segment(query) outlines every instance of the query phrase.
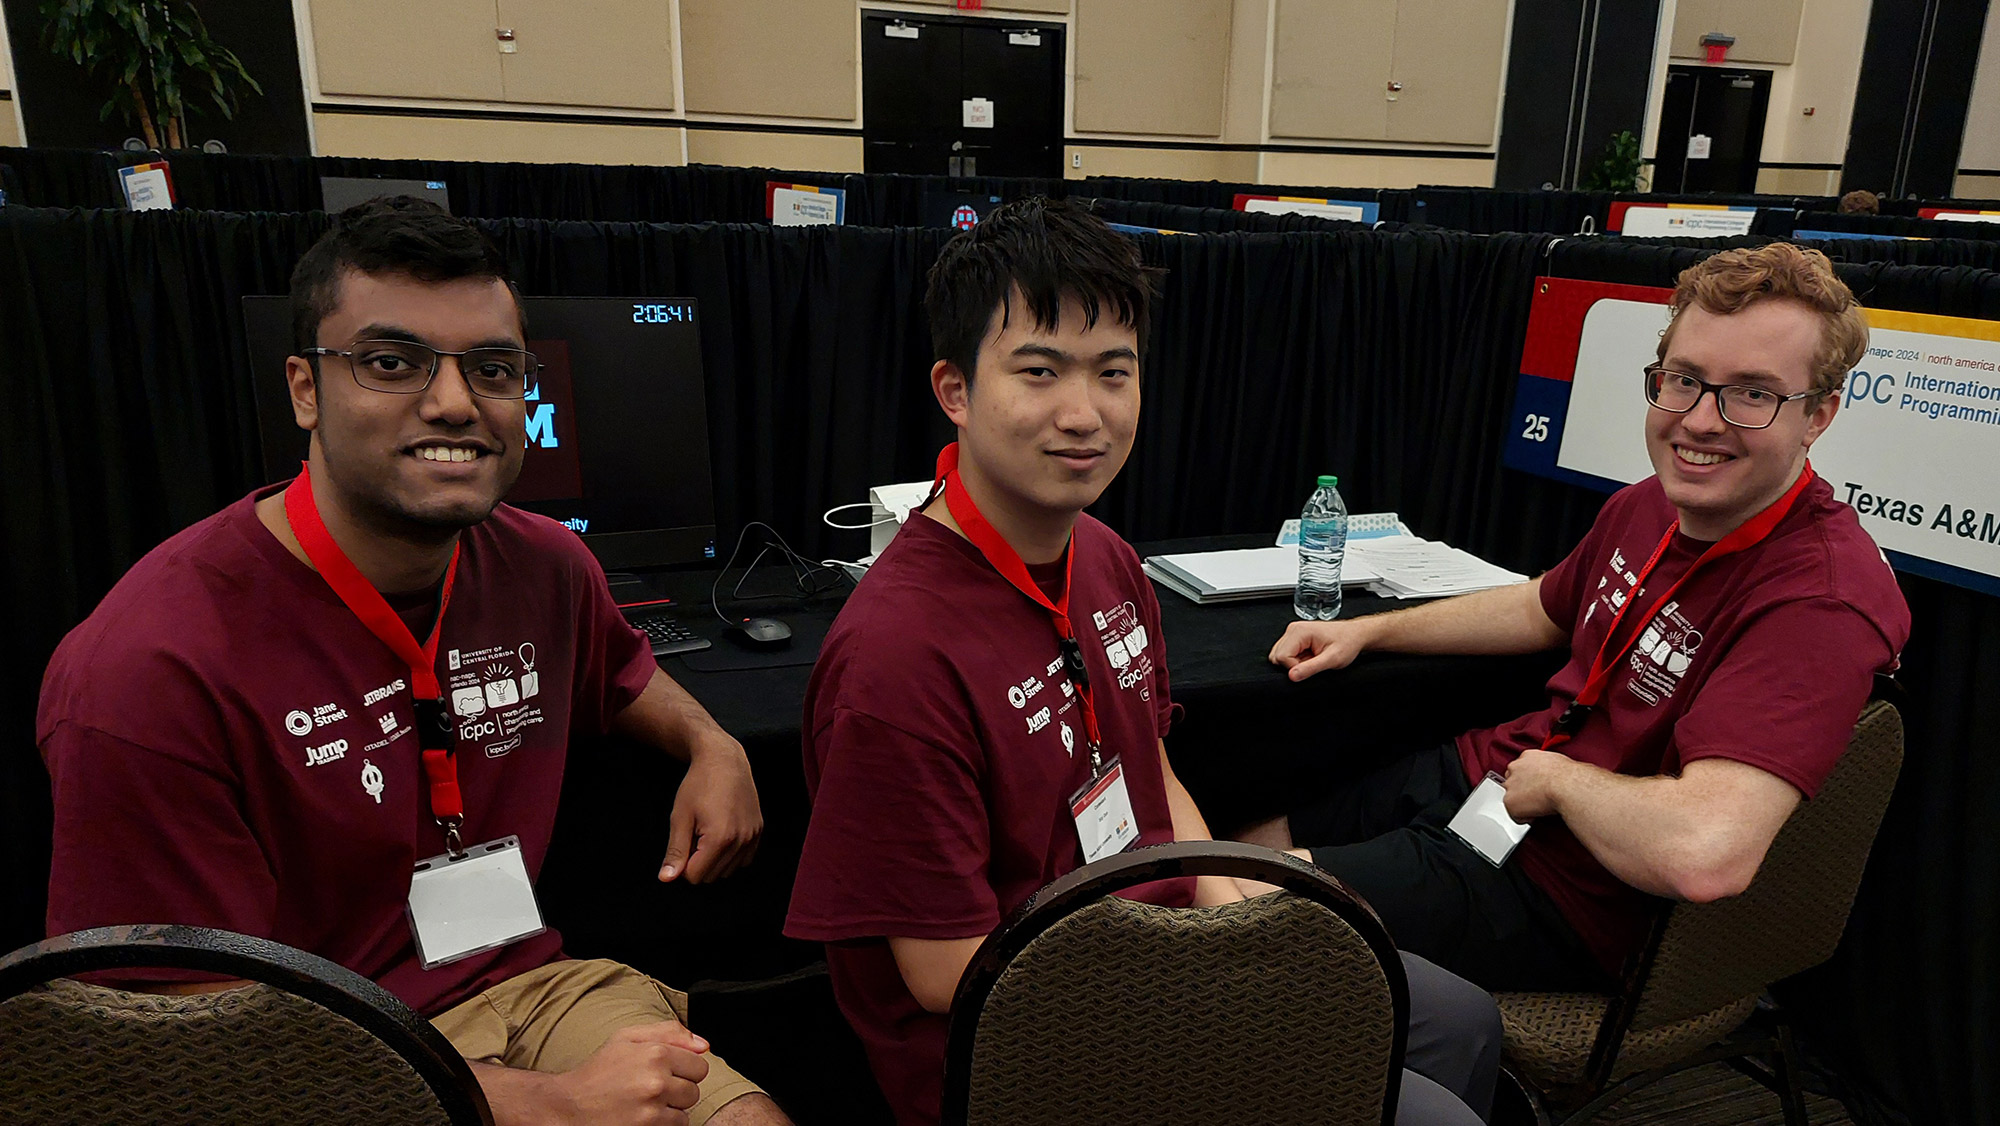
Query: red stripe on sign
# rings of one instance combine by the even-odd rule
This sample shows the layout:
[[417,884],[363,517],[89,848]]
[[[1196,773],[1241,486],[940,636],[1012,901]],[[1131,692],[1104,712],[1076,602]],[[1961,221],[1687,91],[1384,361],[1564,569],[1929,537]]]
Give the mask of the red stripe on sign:
[[1636,204],[1632,201],[1614,201],[1610,205],[1607,217],[1606,230],[1610,232],[1621,232],[1626,212],[1633,206],[1660,206],[1656,204]]
[[1237,211],[1247,211],[1247,203],[1252,200],[1274,200],[1279,197],[1266,195],[1254,195],[1246,193],[1238,193],[1234,195],[1232,208]]
[[1520,373],[1565,382],[1573,381],[1583,325],[1589,309],[1599,301],[1609,298],[1666,305],[1671,300],[1672,290],[1660,287],[1639,286],[1560,278],[1542,278],[1536,284],[1521,362]]

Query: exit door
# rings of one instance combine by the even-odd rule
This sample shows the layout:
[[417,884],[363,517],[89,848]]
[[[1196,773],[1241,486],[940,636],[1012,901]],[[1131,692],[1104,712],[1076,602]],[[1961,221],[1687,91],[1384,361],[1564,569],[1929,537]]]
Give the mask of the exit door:
[[863,131],[866,172],[1056,178],[1061,176],[1064,34],[1062,26],[989,20],[864,12],[863,35]]
[[1771,72],[1764,70],[1675,65],[1669,68],[1657,145],[1652,191],[1675,193],[1754,193],[1770,93]]

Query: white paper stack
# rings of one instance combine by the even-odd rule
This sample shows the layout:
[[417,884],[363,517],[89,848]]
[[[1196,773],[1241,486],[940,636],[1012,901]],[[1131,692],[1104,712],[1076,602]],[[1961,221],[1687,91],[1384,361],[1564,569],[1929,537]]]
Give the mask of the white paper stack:
[[1154,556],[1144,560],[1143,567],[1148,575],[1164,586],[1196,602],[1203,604],[1288,596],[1297,583],[1297,550],[1274,547]]
[[1507,570],[1447,544],[1411,538],[1397,538],[1349,543],[1343,570],[1359,565],[1379,576],[1368,584],[1370,591],[1387,597],[1404,598],[1428,598],[1449,596],[1525,582],[1528,577]]
[[[1490,564],[1462,550],[1414,536],[1394,512],[1350,515],[1348,539],[1342,569],[1343,587],[1362,586],[1385,597],[1406,598],[1442,597],[1525,581],[1525,577]],[[1274,547],[1154,556],[1143,561],[1146,573],[1162,585],[1201,605],[1290,596],[1296,588],[1298,520],[1287,520]]]

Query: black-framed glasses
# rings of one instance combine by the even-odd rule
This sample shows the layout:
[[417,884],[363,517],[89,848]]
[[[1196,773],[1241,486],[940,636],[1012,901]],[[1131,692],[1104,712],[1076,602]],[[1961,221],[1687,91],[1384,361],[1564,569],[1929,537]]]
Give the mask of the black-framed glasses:
[[345,358],[355,380],[362,388],[393,394],[416,394],[425,391],[439,369],[441,356],[456,357],[470,392],[481,397],[505,400],[524,399],[529,381],[542,369],[534,353],[512,348],[484,347],[457,352],[441,351],[419,343],[400,340],[365,340],[354,343],[350,349],[307,348],[300,351],[303,356]]
[[1742,429],[1760,429],[1771,427],[1784,403],[1825,395],[1825,391],[1818,389],[1787,395],[1759,386],[1742,384],[1721,385],[1709,383],[1693,376],[1657,365],[1645,368],[1645,392],[1650,405],[1680,415],[1692,411],[1704,395],[1714,393],[1723,421]]

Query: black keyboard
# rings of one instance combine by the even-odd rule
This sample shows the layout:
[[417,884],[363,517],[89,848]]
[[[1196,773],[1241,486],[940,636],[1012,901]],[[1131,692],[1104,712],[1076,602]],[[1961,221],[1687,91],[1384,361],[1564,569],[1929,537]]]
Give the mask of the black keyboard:
[[691,628],[679,620],[659,614],[632,615],[628,613],[628,621],[647,635],[651,642],[652,651],[655,657],[708,649],[712,644],[709,640],[697,636]]

